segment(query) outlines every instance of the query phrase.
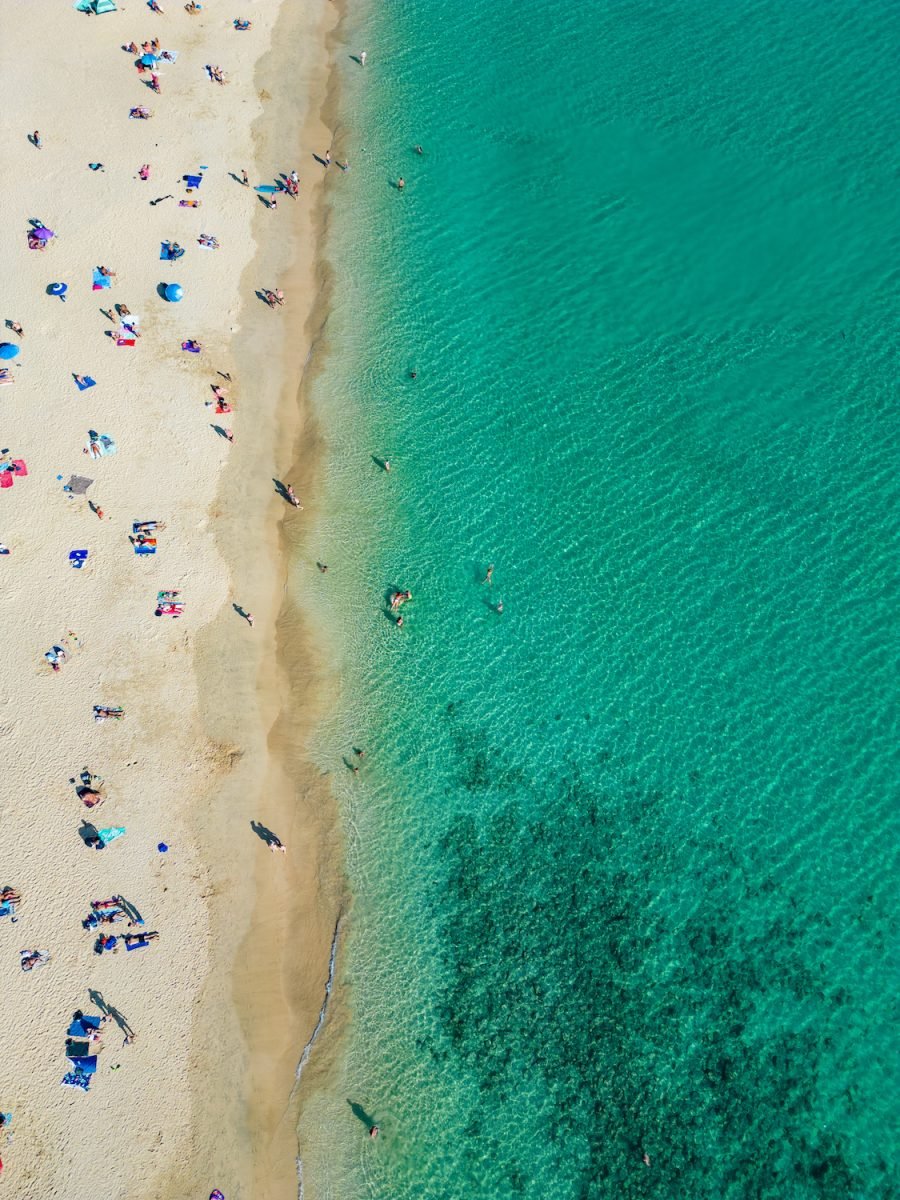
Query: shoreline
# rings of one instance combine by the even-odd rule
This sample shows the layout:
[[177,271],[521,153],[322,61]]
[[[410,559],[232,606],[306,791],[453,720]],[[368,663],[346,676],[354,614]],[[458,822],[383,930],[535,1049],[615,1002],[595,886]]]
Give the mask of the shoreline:
[[[291,222],[287,271],[277,269],[284,242],[260,241],[242,279],[241,330],[233,347],[241,376],[276,384],[277,396],[270,426],[258,443],[258,458],[275,465],[274,479],[292,482],[304,503],[304,515],[295,514],[274,491],[271,467],[257,473],[267,494],[261,551],[247,552],[241,504],[227,498],[234,480],[224,472],[217,501],[222,510],[215,540],[228,564],[234,593],[241,594],[254,576],[271,584],[263,602],[253,599],[254,611],[271,633],[253,667],[253,694],[260,711],[238,738],[232,700],[219,683],[216,621],[206,629],[197,664],[206,700],[203,719],[213,741],[218,734],[249,743],[234,771],[223,780],[217,811],[232,811],[237,805],[279,833],[289,848],[286,859],[259,853],[253,873],[238,883],[251,913],[243,929],[235,928],[235,892],[210,904],[215,959],[205,1004],[211,1015],[225,1005],[236,1019],[243,1047],[242,1084],[229,1106],[252,1196],[263,1199],[297,1195],[300,1169],[296,1125],[301,1101],[300,1072],[322,1030],[323,999],[333,977],[344,894],[343,848],[335,797],[303,750],[327,703],[330,658],[313,645],[308,615],[291,588],[290,569],[310,539],[309,517],[315,508],[305,499],[322,473],[322,449],[308,397],[309,386],[323,364],[318,353],[328,316],[329,268],[323,254],[328,205],[325,173],[308,187],[310,154],[331,132],[325,117],[336,86],[333,41],[344,14],[339,5],[328,5],[316,23],[282,5],[268,53],[256,64],[256,92],[273,97],[252,127],[256,157],[279,153],[277,130],[291,126],[305,105],[298,135],[302,193]],[[230,1074],[217,1064],[215,1041],[191,1106],[208,1126],[209,1073]],[[297,61],[292,52],[304,32],[314,47],[303,67],[305,85],[286,98],[274,91],[297,79]],[[273,314],[250,298],[269,279],[287,292],[286,310]],[[276,368],[265,357],[272,340],[280,359]],[[270,215],[261,208],[253,227],[265,229]],[[245,802],[255,788],[266,798],[254,807]],[[228,982],[229,995],[220,994],[219,970]],[[206,1020],[207,1029],[221,1028],[215,1016]],[[299,927],[301,945],[292,939]]]

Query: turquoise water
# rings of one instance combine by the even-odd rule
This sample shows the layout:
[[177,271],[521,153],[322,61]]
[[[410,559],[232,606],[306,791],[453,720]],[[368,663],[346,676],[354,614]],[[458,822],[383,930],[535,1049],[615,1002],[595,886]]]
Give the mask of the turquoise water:
[[[866,1198],[897,1197],[897,707],[897,166],[900,31],[893,3],[569,3],[411,1],[348,18],[338,150],[353,166],[334,182],[329,251],[337,276],[328,365],[315,394],[330,459],[314,556],[330,563],[327,577],[300,563],[303,590],[343,649],[341,698],[316,747],[342,801],[354,901],[341,956],[332,1019],[346,1028],[332,1085],[311,1095],[300,1128],[307,1194],[339,1200]],[[387,592],[412,589],[400,630],[384,611]]]

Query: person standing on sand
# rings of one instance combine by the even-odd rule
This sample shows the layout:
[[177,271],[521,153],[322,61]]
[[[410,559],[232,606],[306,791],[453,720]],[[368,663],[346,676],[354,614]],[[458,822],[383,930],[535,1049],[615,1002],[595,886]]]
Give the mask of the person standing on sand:
[[36,148],[41,149],[42,147],[42,140],[39,131],[35,130],[32,135],[32,140],[33,144]]
[[298,497],[297,497],[291,484],[289,482],[286,487],[286,495],[289,501],[295,508],[302,509],[302,506]]
[[242,182],[245,187],[249,185],[249,181],[248,174],[246,169],[242,169]]
[[359,56],[360,65],[364,67],[366,65],[367,55],[367,51],[362,51]]

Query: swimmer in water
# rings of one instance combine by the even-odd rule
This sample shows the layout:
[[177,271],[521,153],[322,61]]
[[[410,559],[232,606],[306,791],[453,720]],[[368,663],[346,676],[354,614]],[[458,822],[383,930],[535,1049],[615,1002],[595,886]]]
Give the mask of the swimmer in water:
[[492,586],[492,578],[494,570],[494,564],[492,563],[488,566],[485,577],[482,581],[482,583],[486,583],[490,586]]

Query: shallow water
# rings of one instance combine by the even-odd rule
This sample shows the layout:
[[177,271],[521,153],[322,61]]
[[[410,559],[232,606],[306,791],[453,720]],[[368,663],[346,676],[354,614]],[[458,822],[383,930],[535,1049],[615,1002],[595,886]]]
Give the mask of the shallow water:
[[[344,57],[344,113],[337,144],[352,170],[337,180],[329,247],[337,278],[329,364],[314,397],[330,450],[326,497],[315,549],[330,573],[298,563],[318,618],[344,645],[342,704],[320,733],[316,753],[342,795],[354,900],[336,986],[336,1019],[351,1018],[334,1087],[311,1095],[300,1126],[306,1185],[314,1197],[437,1200],[448,1197],[877,1198],[896,1196],[898,1054],[896,1041],[897,653],[896,153],[900,99],[894,7],[761,3],[574,6],[500,0],[490,6],[417,1],[358,20],[345,51],[369,50],[365,70]],[[386,614],[385,595],[406,586],[414,593],[399,630]]]

